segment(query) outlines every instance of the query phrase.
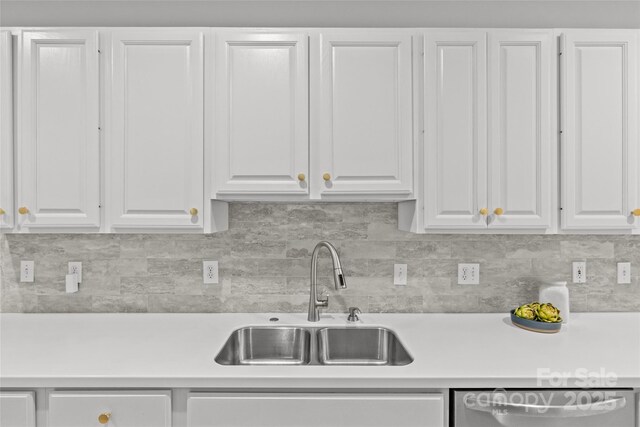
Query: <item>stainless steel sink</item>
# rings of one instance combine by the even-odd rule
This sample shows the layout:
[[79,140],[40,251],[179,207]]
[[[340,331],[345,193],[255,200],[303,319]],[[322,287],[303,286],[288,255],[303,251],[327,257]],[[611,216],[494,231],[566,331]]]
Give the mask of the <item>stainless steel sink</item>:
[[233,332],[216,358],[216,362],[223,365],[304,365],[310,362],[311,332],[307,329],[295,327],[244,327]]
[[395,334],[387,328],[324,328],[317,331],[318,341],[318,360],[321,365],[367,365],[371,366],[388,365],[400,366],[410,364],[413,360]]
[[413,359],[393,332],[385,328],[375,327],[360,327],[350,328],[334,327],[320,328],[286,327],[266,327],[244,327],[233,332],[215,359],[220,365],[355,365],[378,366],[398,366],[410,364]]

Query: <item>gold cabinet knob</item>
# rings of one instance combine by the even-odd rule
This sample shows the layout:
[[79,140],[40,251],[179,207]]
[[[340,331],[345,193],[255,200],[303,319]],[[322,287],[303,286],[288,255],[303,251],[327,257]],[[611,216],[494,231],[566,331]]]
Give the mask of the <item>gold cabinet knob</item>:
[[498,216],[502,215],[504,212],[504,210],[503,209],[498,207],[494,210],[494,214]]
[[479,211],[480,215],[485,216],[488,214],[488,209],[486,208],[481,208]]
[[195,216],[198,214],[198,209],[196,208],[191,208],[189,211],[190,215]]
[[101,424],[107,424],[109,421],[111,414],[109,413],[100,413],[98,417],[98,422]]
[[0,215],[4,215],[6,212],[4,209],[0,208]]
[[638,217],[640,216],[640,208],[639,208],[632,210],[632,215]]
[[18,210],[19,214],[24,215],[28,214],[29,213],[29,209],[26,207],[20,207]]
[[331,179],[331,175],[328,173],[324,173],[323,176],[324,181],[330,181]]
[[303,182],[304,180],[305,182],[306,177],[304,173],[299,173],[297,177],[299,181]]

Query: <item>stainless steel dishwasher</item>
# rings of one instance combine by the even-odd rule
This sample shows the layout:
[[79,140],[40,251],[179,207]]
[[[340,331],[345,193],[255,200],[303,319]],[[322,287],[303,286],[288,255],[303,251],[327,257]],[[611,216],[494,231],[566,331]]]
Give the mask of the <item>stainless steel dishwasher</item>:
[[608,389],[533,389],[531,390],[454,390],[452,398],[452,410],[451,425],[455,427],[604,427],[637,427],[634,390]]

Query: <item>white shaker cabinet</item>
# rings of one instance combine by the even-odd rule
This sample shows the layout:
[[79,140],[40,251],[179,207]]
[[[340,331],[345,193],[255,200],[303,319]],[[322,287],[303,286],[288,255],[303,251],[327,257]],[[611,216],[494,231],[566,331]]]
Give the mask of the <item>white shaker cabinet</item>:
[[424,228],[455,229],[483,229],[487,227],[486,219],[479,211],[487,205],[487,86],[486,62],[487,58],[486,31],[470,31],[450,32],[427,32],[424,42],[424,65],[425,69],[424,98],[425,105],[424,162]]
[[17,147],[17,187],[18,225],[23,231],[34,228],[74,228],[97,231],[100,226],[100,171],[98,30],[32,31],[24,30],[21,35],[20,94],[21,113]]
[[630,230],[639,220],[634,218],[632,211],[640,207],[640,197],[638,122],[638,30],[568,30],[563,32],[561,44],[562,132],[561,142],[562,170],[562,228],[568,230]]
[[2,391],[0,394],[0,427],[36,427],[35,392],[13,391]]
[[517,30],[503,31],[498,30],[489,32],[488,42],[488,106],[488,198],[485,206],[488,210],[488,228],[503,228],[548,229],[554,225],[553,216],[557,215],[556,206],[553,199],[556,195],[556,165],[557,160],[552,125],[553,103],[557,100],[552,95],[553,32],[545,30],[539,31]]
[[411,196],[413,189],[413,156],[412,35],[407,32],[353,30],[340,32],[321,32],[315,43],[319,45],[317,55],[312,57],[312,101],[312,184],[318,197],[344,196],[352,199],[373,198],[405,199]]
[[214,197],[230,199],[243,197],[254,198],[261,196],[289,196],[306,198],[309,192],[308,77],[308,35],[303,33],[285,32],[280,33],[239,31],[215,33],[215,77],[216,85],[215,98],[216,146],[214,157],[216,184]]
[[112,229],[202,229],[204,212],[204,118],[203,103],[204,87],[203,32],[196,30],[169,29],[157,30],[132,29],[112,31],[110,35],[109,72],[107,79],[107,114],[106,175],[108,219]]
[[520,229],[547,231],[553,227],[555,174],[552,131],[552,31],[497,31],[455,31],[427,32],[425,39],[425,64],[424,211],[424,228],[453,230]]
[[14,201],[13,152],[13,113],[12,44],[12,37],[10,32],[3,30],[0,34],[0,230],[9,230],[13,229],[15,216]]
[[420,394],[343,394],[339,393],[315,394],[272,393],[268,394],[250,393],[200,393],[189,393],[187,407],[188,427],[320,427],[339,426],[362,427],[442,427],[444,423],[444,396],[438,393]]

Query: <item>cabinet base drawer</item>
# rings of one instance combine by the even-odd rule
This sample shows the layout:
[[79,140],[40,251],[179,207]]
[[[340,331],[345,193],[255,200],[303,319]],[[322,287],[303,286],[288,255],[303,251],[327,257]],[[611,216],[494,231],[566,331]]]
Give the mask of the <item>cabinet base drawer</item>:
[[48,395],[49,410],[48,415],[48,427],[83,427],[104,425],[114,427],[171,427],[171,391],[51,391]]

